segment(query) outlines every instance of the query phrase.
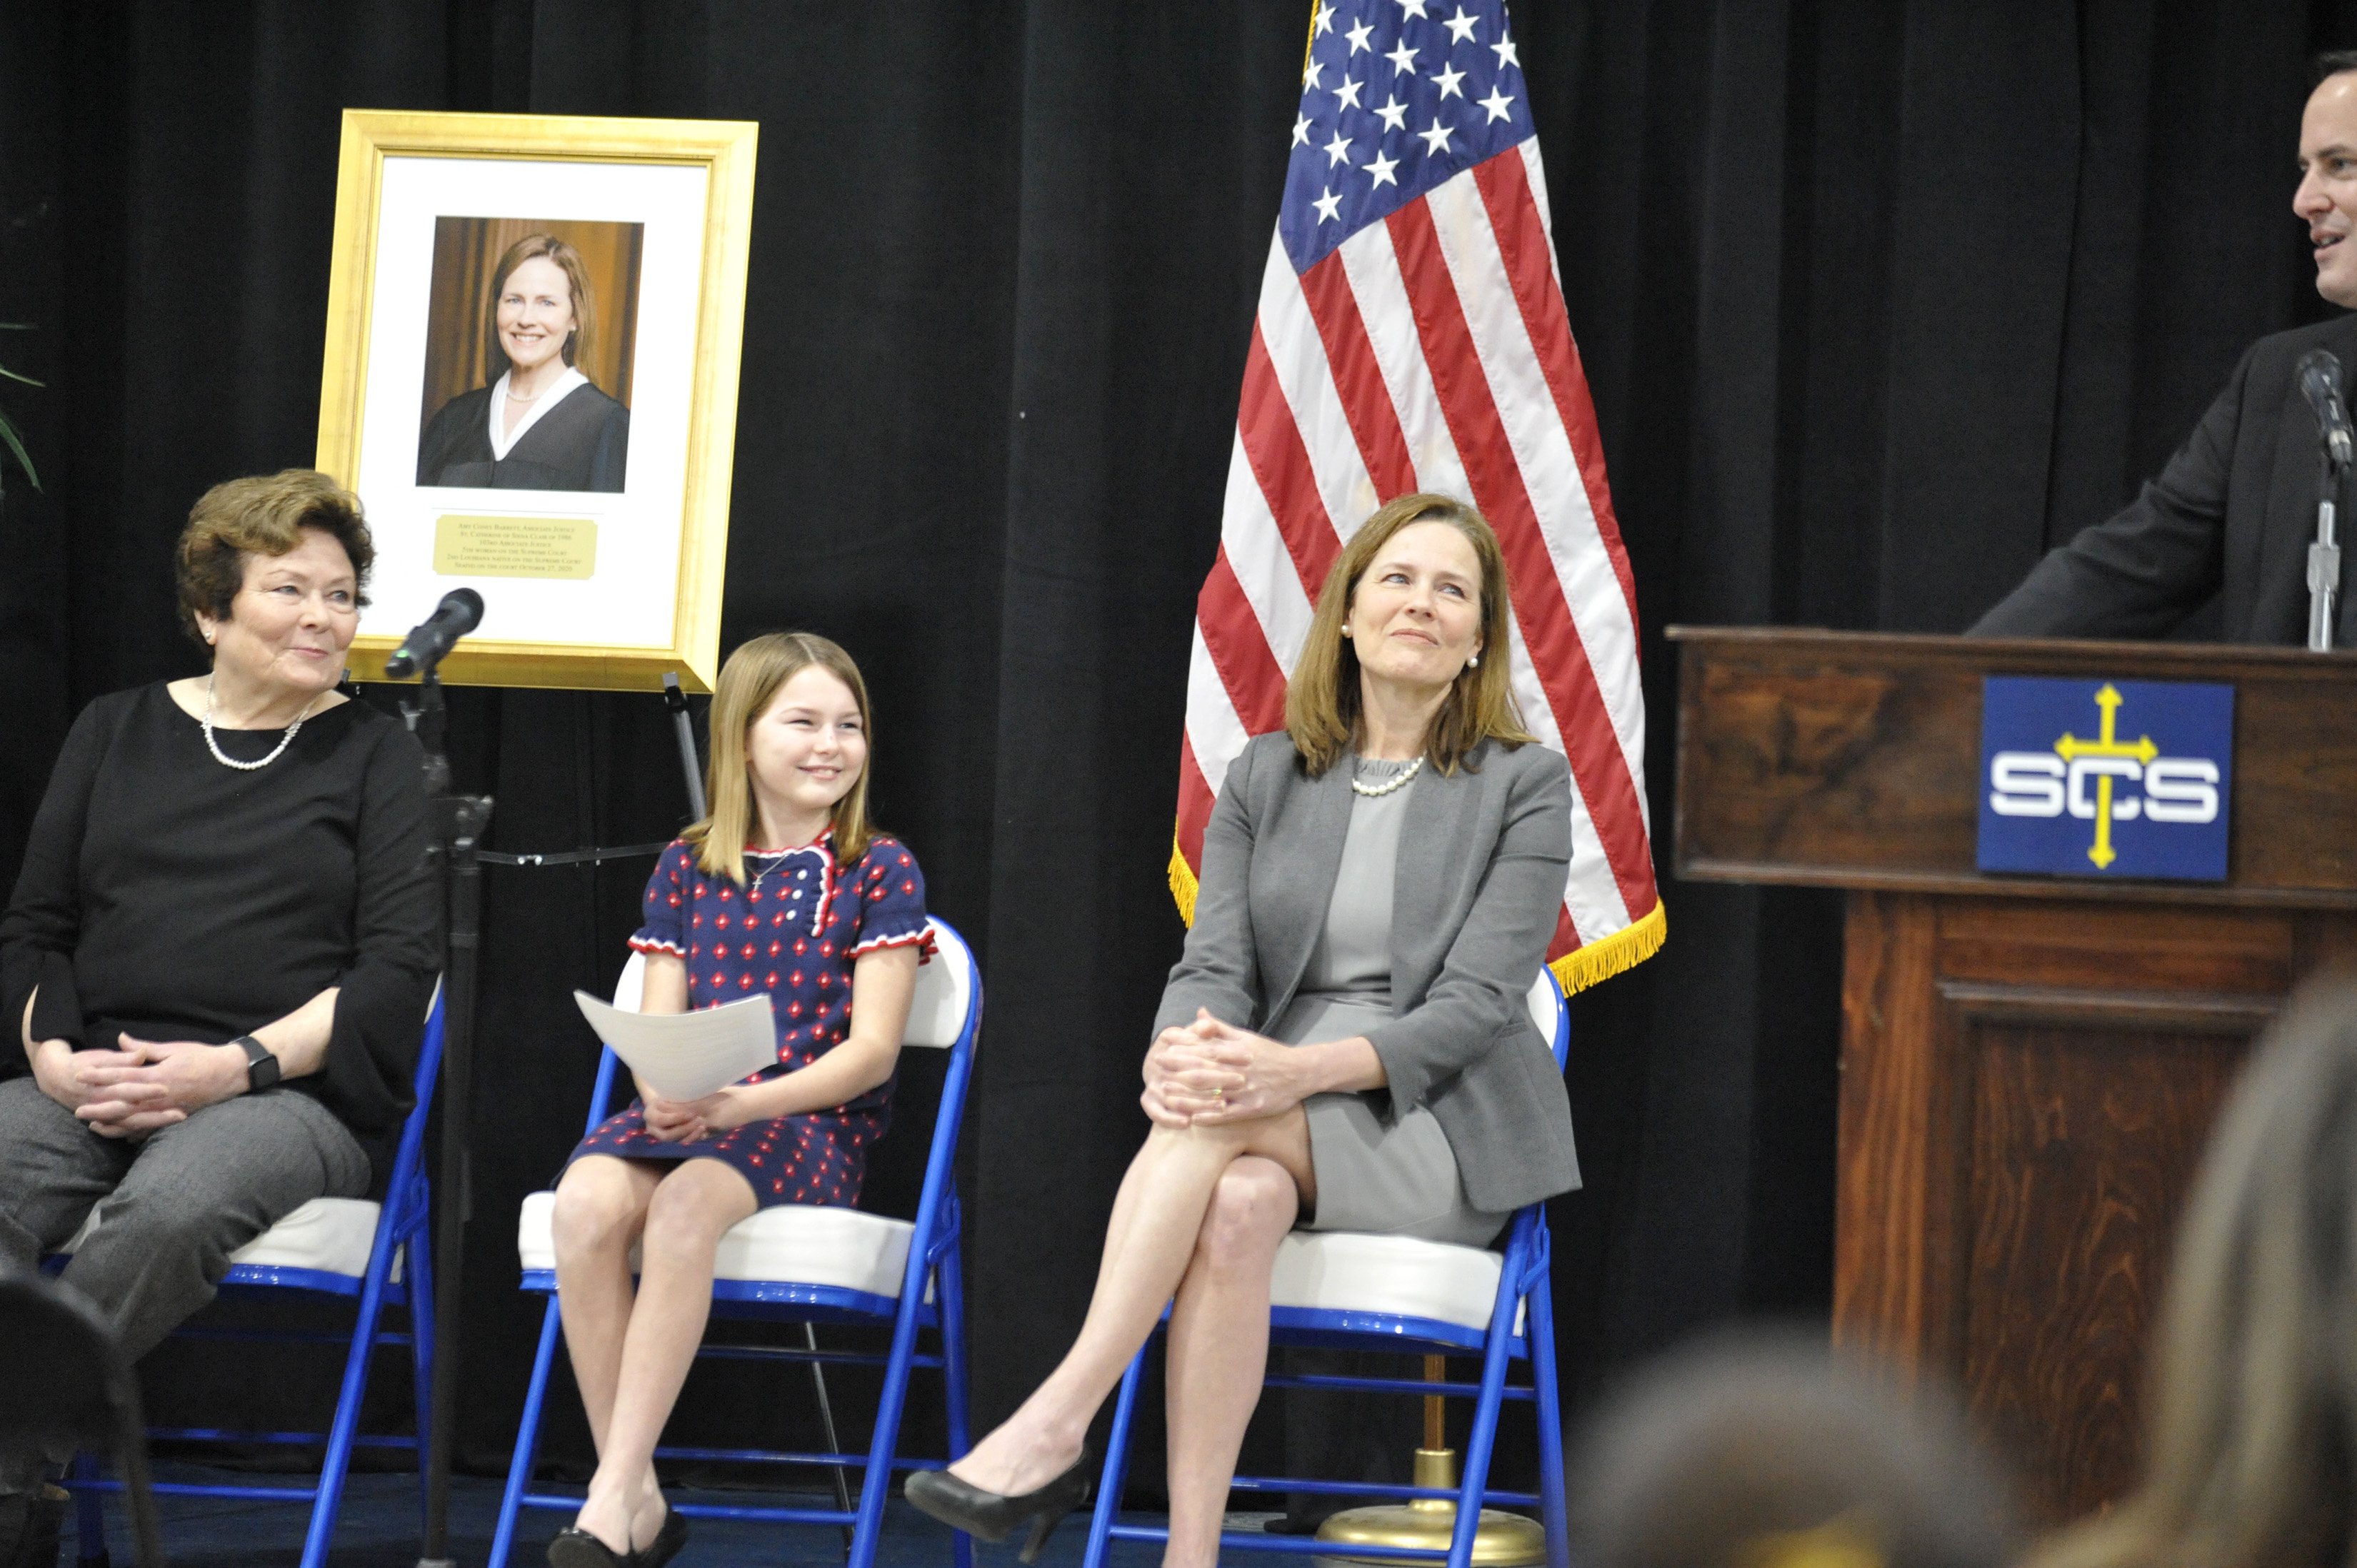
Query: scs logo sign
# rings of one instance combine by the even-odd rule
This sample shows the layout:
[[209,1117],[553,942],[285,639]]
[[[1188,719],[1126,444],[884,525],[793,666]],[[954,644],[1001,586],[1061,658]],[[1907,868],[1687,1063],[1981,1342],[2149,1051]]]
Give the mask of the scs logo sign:
[[2167,682],[2112,682],[1989,676],[1984,681],[1983,776],[1977,862],[1981,870],[2212,881],[2226,878],[2233,690],[2227,685]]

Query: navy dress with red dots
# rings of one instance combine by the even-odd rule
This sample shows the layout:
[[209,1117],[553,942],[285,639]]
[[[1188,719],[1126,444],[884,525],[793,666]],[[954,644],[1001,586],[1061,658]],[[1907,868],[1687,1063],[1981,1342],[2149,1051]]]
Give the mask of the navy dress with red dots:
[[[690,1008],[714,1007],[762,991],[770,994],[778,1037],[778,1062],[746,1081],[766,1081],[808,1065],[847,1036],[854,965],[860,954],[910,944],[931,959],[921,873],[907,847],[890,837],[876,836],[857,862],[838,865],[829,834],[812,846],[773,853],[748,850],[746,886],[698,868],[694,847],[676,841],[668,846],[647,886],[643,924],[630,944],[640,952],[670,954],[685,960]],[[573,1153],[653,1160],[719,1158],[746,1177],[762,1208],[781,1204],[855,1205],[864,1176],[866,1148],[886,1131],[892,1083],[888,1081],[841,1107],[750,1123],[694,1144],[660,1140],[647,1131],[640,1101],[599,1125]]]

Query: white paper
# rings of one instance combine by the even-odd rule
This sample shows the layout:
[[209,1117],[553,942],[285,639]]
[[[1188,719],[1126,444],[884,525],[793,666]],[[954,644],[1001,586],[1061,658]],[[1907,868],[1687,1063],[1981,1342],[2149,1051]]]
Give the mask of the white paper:
[[578,989],[574,999],[593,1029],[648,1086],[669,1100],[685,1101],[702,1098],[777,1062],[777,1042],[770,996],[766,992],[716,1007],[677,1014],[646,1014],[620,1010]]

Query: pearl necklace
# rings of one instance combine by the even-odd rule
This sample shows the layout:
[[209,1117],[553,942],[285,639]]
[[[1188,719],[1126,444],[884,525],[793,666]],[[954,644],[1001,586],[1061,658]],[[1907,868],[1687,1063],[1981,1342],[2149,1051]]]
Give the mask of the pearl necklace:
[[1396,791],[1409,783],[1420,771],[1426,758],[1419,755],[1405,768],[1382,784],[1370,786],[1353,776],[1351,781],[1351,787],[1354,793],[1366,798],[1376,798]]
[[206,711],[200,722],[206,745],[213,758],[225,767],[242,771],[259,770],[278,758],[293,742],[308,715],[310,703],[307,701],[303,710],[284,734],[280,742],[271,752],[258,760],[242,761],[227,756],[218,746],[212,720],[215,710],[213,677],[208,674]]

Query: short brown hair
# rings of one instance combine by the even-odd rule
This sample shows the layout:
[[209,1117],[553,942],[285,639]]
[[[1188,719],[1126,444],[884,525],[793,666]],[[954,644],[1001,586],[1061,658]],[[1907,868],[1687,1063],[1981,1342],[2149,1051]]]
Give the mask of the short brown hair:
[[1381,549],[1400,531],[1420,521],[1442,521],[1455,528],[1470,544],[1480,566],[1480,649],[1491,658],[1459,672],[1426,736],[1426,754],[1444,774],[1452,774],[1481,741],[1493,738],[1512,748],[1536,739],[1524,728],[1512,686],[1509,582],[1501,549],[1491,526],[1471,506],[1445,496],[1421,492],[1400,498],[1379,508],[1351,537],[1325,579],[1307,637],[1286,691],[1286,727],[1311,778],[1321,776],[1358,738],[1360,707],[1359,660],[1342,631],[1357,585]]
[[493,381],[512,367],[500,344],[497,321],[500,297],[510,276],[523,262],[542,256],[551,260],[566,276],[575,327],[560,349],[565,365],[574,367],[594,336],[596,313],[587,267],[578,251],[567,242],[548,234],[535,233],[519,240],[503,253],[493,271],[484,317],[486,375]]
[[1573,1448],[1571,1476],[1575,1559],[1594,1568],[1743,1568],[1779,1563],[1881,1563],[1890,1568],[1998,1568],[2013,1561],[2013,1508],[2001,1481],[1935,1373],[1901,1397],[1888,1366],[1827,1347],[1824,1329],[1753,1327],[1722,1332],[1682,1347],[1642,1369],[1609,1397]]
[[706,779],[709,815],[683,832],[682,840],[698,848],[697,864],[705,873],[745,884],[744,855],[755,821],[746,744],[753,725],[784,683],[808,667],[817,664],[837,677],[852,693],[868,744],[867,758],[851,789],[831,810],[834,852],[839,864],[847,865],[863,856],[876,830],[867,814],[867,793],[875,750],[869,696],[856,664],[838,643],[812,632],[768,633],[747,641],[730,653],[716,682],[709,715]]
[[359,498],[325,473],[292,467],[272,475],[241,478],[215,485],[197,500],[175,552],[178,607],[184,630],[200,644],[204,640],[197,618],[199,613],[220,622],[230,618],[234,597],[242,586],[248,557],[283,555],[301,544],[303,529],[317,529],[335,538],[350,558],[355,576],[356,604],[363,608],[369,602],[365,590],[374,552]]

